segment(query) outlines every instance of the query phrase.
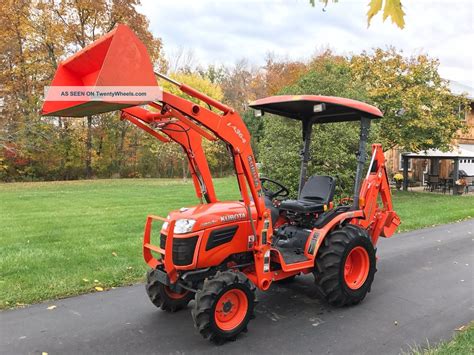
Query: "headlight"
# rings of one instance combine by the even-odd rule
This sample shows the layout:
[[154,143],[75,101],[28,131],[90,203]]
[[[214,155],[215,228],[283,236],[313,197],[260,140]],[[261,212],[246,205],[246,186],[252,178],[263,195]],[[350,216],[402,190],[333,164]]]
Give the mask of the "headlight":
[[166,218],[166,220],[162,225],[161,231],[162,230],[164,232],[166,232],[168,228],[169,224],[168,219],[169,221],[170,217],[169,214]]
[[182,234],[191,232],[194,225],[196,221],[192,219],[180,219],[176,221],[174,228],[174,233],[177,234]]

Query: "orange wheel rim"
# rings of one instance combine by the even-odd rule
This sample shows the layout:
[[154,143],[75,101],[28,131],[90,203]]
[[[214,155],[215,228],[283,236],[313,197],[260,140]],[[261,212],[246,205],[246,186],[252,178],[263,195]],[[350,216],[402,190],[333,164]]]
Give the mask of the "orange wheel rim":
[[369,256],[366,250],[363,247],[359,246],[350,251],[346,259],[344,267],[344,277],[346,285],[351,289],[355,290],[360,288],[365,282],[367,278],[369,273],[370,263]]
[[164,290],[166,294],[169,298],[174,299],[176,300],[181,299],[187,295],[189,291],[186,291],[182,293],[177,293],[172,291],[168,286],[164,286]]
[[248,300],[245,292],[239,289],[233,289],[226,292],[218,299],[215,311],[214,317],[216,325],[222,330],[226,331],[230,331],[238,327],[246,317],[248,306]]

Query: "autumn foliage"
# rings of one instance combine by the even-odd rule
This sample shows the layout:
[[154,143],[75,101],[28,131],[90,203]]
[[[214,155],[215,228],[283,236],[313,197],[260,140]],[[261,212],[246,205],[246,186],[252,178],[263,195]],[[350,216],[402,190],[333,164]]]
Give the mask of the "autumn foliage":
[[[323,51],[304,61],[294,61],[268,55],[263,66],[253,66],[243,58],[233,66],[213,65],[202,67],[187,60],[186,65],[170,66],[165,58],[162,41],[150,32],[147,17],[136,10],[140,0],[34,0],[0,1],[0,96],[4,102],[0,115],[0,179],[6,181],[43,180],[63,180],[89,178],[134,177],[185,177],[189,175],[187,163],[179,146],[159,142],[119,118],[117,112],[82,118],[43,118],[39,116],[44,86],[49,84],[59,62],[112,29],[119,23],[128,24],[145,44],[150,52],[155,68],[230,105],[240,112],[252,135],[252,146],[266,173],[285,182],[295,182],[301,142],[300,129],[296,124],[270,117],[256,119],[248,106],[249,100],[279,94],[321,94],[347,97],[366,101],[381,108],[386,117],[374,127],[372,139],[382,142],[387,149],[395,146],[414,151],[431,148],[448,149],[452,138],[463,125],[458,115],[466,103],[465,98],[452,95],[446,82],[438,74],[438,61],[426,55],[407,57],[395,49],[377,49],[348,57],[336,55],[329,51]],[[351,124],[316,128],[311,171],[338,174],[342,182],[350,183],[357,131]],[[213,174],[220,176],[232,173],[231,160],[223,143],[205,142],[205,148]],[[181,95],[175,87],[164,84],[165,89]]]

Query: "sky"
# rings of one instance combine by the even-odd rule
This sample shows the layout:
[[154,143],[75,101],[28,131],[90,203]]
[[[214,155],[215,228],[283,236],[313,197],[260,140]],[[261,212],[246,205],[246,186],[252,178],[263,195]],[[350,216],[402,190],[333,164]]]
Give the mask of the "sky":
[[148,16],[152,33],[163,40],[165,54],[172,60],[181,52],[187,54],[192,53],[193,63],[201,65],[218,64],[232,65],[245,57],[254,66],[262,65],[269,52],[277,57],[295,60],[306,60],[326,47],[338,54],[349,55],[371,50],[372,48],[393,46],[402,50],[407,56],[422,53],[440,59],[440,73],[442,77],[474,87],[474,0],[403,0],[406,26],[402,31],[388,19],[383,23],[380,12],[372,21],[371,26],[367,26],[367,14],[369,0],[340,0],[334,4],[331,0],[325,10],[323,4],[318,3],[312,8],[307,0],[142,0],[142,5],[138,10]]

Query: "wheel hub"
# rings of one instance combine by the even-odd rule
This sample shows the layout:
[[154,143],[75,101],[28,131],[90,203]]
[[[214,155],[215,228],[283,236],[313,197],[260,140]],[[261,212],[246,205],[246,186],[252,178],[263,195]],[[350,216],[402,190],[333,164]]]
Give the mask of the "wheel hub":
[[185,291],[181,293],[174,292],[174,291],[169,288],[169,286],[164,286],[164,290],[166,294],[166,295],[172,299],[177,300],[181,299],[188,295],[189,291]]
[[366,250],[362,246],[357,246],[350,251],[346,258],[344,266],[344,279],[347,286],[351,289],[356,290],[360,288],[365,282],[368,276],[370,267],[370,262],[368,254]]
[[229,301],[228,301],[224,303],[223,304],[223,312],[226,313],[230,312],[232,308],[233,304]]
[[217,301],[215,309],[215,314],[214,318],[217,326],[224,331],[231,331],[240,325],[247,315],[248,307],[248,300],[245,292],[239,289],[231,289],[224,293]]

